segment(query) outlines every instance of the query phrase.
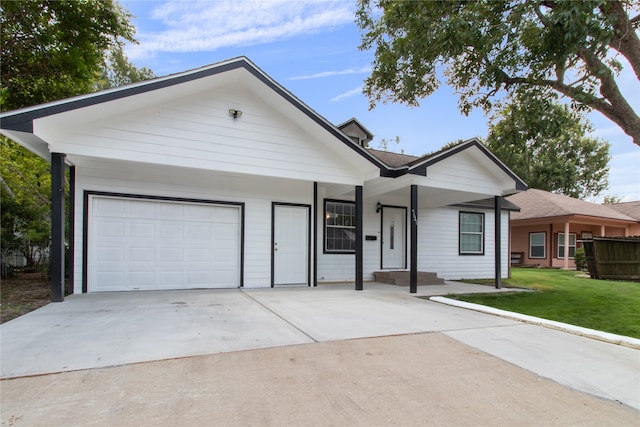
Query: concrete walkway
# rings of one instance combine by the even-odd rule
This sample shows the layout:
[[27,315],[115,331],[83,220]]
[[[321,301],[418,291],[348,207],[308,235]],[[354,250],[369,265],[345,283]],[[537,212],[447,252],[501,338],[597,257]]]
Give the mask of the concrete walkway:
[[[446,418],[446,407],[485,405],[505,418],[484,418],[486,424],[584,424],[597,424],[586,409],[605,405],[604,413],[613,416],[606,424],[626,425],[626,421],[638,420],[640,404],[640,351],[498,317],[415,298],[404,288],[367,282],[364,292],[354,292],[352,285],[326,285],[315,288],[296,288],[91,294],[70,296],[63,304],[51,304],[1,326],[1,378],[18,378],[2,381],[2,422],[8,425],[12,416],[38,424],[39,403],[48,408],[65,406],[101,408],[111,416],[118,405],[133,418],[120,425],[140,425],[131,404],[120,401],[98,402],[123,394],[140,405],[160,405],[160,400],[175,398],[168,406],[195,404],[198,392],[213,394],[227,403],[207,415],[229,416],[227,425],[300,425],[298,418],[312,408],[322,411],[327,404],[343,414],[311,425],[345,425],[367,410],[369,404],[383,399],[370,393],[390,393],[389,403],[403,400],[403,390],[409,393],[407,409],[426,405],[441,415],[444,424],[475,424],[472,417],[458,423]],[[536,422],[524,408],[525,423],[511,422],[510,409],[498,409],[500,398],[517,408],[522,397],[512,393],[522,393],[538,403],[533,407],[546,422]],[[253,411],[242,410],[242,404],[268,409],[255,393],[260,390],[266,393],[261,399],[292,409],[290,402],[313,401],[295,414],[264,413],[264,422]],[[569,391],[557,384],[609,400],[605,401],[576,392],[570,417],[549,418],[556,405],[549,400]],[[486,286],[453,284],[419,287],[419,295],[492,291]],[[541,382],[554,389],[526,394],[523,384],[534,385]],[[341,389],[331,392],[325,380],[343,375]],[[156,418],[155,425],[170,425],[187,419]],[[353,369],[353,391],[367,396],[351,396],[347,379]],[[412,383],[403,387],[391,378],[393,373]],[[265,381],[284,381],[281,391],[268,385]],[[397,419],[397,408],[386,405],[392,420]],[[79,370],[88,370],[28,378],[19,377]],[[84,387],[97,382],[103,385],[82,393]],[[405,417],[401,425],[412,425],[418,419]],[[167,396],[154,396],[160,383]],[[364,414],[361,425],[379,425],[387,422],[367,423]],[[377,362],[363,372],[367,359]],[[233,417],[226,412],[234,408],[240,412]],[[284,361],[306,361],[298,366]],[[227,384],[231,374],[237,384]],[[246,364],[237,366],[235,360],[245,360]],[[349,406],[348,394],[355,406]],[[109,418],[109,425],[118,418]]]

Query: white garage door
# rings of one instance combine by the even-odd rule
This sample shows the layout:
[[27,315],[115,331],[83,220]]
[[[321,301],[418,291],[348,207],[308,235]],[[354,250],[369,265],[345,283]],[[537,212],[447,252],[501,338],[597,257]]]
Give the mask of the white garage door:
[[91,196],[88,249],[88,292],[108,291],[238,287],[240,282],[240,207],[232,206],[96,196]]

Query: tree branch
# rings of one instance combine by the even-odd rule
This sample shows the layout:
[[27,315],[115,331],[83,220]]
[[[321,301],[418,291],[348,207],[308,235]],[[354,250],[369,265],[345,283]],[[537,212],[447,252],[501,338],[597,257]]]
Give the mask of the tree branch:
[[[608,45],[622,54],[630,63],[635,73],[638,80],[640,80],[640,39],[634,28],[633,23],[629,18],[620,1],[615,0],[607,3],[599,8],[605,14],[609,14],[614,17],[613,24],[613,36]],[[634,18],[634,20],[639,19],[640,15]]]

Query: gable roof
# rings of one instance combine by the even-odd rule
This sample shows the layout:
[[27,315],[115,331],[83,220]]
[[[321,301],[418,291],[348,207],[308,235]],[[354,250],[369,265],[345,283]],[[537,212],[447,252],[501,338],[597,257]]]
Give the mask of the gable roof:
[[634,202],[629,202],[606,205],[611,208],[630,217],[640,221],[640,201],[632,201]]
[[34,133],[34,123],[37,119],[96,105],[174,86],[241,68],[247,71],[332,135],[341,142],[379,168],[382,176],[401,173],[390,168],[358,144],[354,144],[352,140],[339,129],[270,77],[246,57],[242,56],[195,69],[122,86],[33,106],[0,114],[0,132],[19,141],[21,136]]
[[[394,178],[409,174],[426,176],[428,167],[465,150],[469,150],[486,171],[493,173],[495,165],[503,172],[505,177],[513,181],[513,187],[509,184],[509,192],[526,189],[526,184],[509,169],[476,139],[469,140],[450,148],[421,158],[393,153],[374,153],[358,144],[342,131],[308,106],[265,73],[247,58],[242,56],[203,67],[145,81],[3,113],[0,114],[0,132],[46,159],[49,155],[50,146],[39,131],[39,126],[44,123],[55,126],[61,126],[57,120],[62,117],[74,115],[79,116],[91,110],[95,113],[97,108],[111,112],[119,105],[125,105],[132,110],[154,98],[163,100],[183,94],[183,88],[192,92],[201,86],[199,79],[204,79],[219,75],[218,83],[228,80],[233,81],[235,70],[243,70],[255,78],[256,85],[260,85],[260,91],[273,94],[281,105],[286,104],[288,110],[307,117],[326,132],[324,136],[327,141],[333,139],[343,144],[347,151],[355,152],[357,160],[363,160],[379,170],[379,176]],[[368,135],[372,134],[355,119],[351,119],[339,126],[356,126]]]
[[374,136],[363,124],[354,117],[353,117],[348,120],[336,126],[338,129],[343,130],[350,126],[354,126],[361,130],[366,136],[365,141],[366,143],[372,140]]
[[579,215],[600,218],[637,222],[637,220],[614,209],[607,205],[602,205],[574,198],[537,189],[530,189],[525,192],[518,193],[507,197],[508,200],[521,208],[520,212],[512,214],[511,219],[515,221],[519,220]]

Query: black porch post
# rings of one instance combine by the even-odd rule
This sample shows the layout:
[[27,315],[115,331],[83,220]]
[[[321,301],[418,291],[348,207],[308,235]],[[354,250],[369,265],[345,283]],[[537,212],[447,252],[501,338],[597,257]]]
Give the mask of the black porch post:
[[494,200],[495,208],[494,217],[495,215],[495,230],[494,234],[495,238],[495,288],[500,289],[501,287],[501,223],[502,201],[502,196],[495,196]]
[[65,280],[65,197],[64,185],[65,181],[65,154],[61,153],[51,153],[51,245],[50,249],[51,295],[51,302],[60,302],[64,301]]
[[67,290],[68,294],[74,293],[74,276],[75,264],[74,260],[75,248],[75,187],[76,166],[70,166],[69,171],[69,191],[70,195],[69,200],[69,230],[68,234],[69,242],[68,259],[65,265],[68,270],[69,285]]
[[312,262],[313,268],[313,287],[317,287],[318,281],[317,267],[318,263],[318,198],[318,183],[314,181],[313,186],[313,199],[314,197],[313,206],[313,264]]
[[418,212],[418,185],[411,185],[411,208],[410,221],[411,225],[410,232],[411,247],[410,252],[410,293],[417,293],[417,246],[418,236],[417,238],[418,230],[417,218]]
[[355,275],[356,279],[355,284],[355,290],[363,290],[363,186],[355,186],[356,215],[355,258]]

